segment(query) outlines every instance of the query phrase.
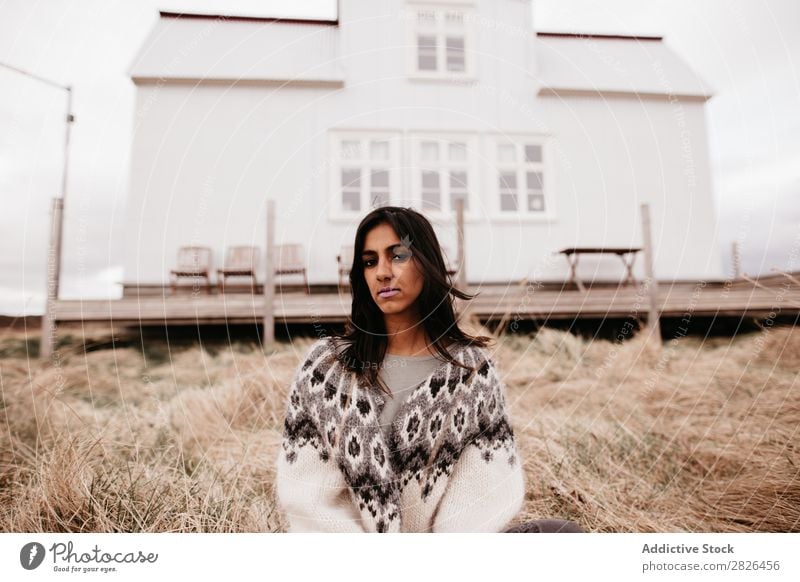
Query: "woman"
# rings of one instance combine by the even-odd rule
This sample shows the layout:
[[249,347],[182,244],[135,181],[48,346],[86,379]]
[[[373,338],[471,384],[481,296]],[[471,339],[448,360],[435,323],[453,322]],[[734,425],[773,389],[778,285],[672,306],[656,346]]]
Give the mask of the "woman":
[[[505,389],[486,347],[489,338],[464,334],[455,319],[451,296],[472,299],[449,282],[437,237],[427,218],[412,209],[384,206],[371,211],[361,222],[356,232],[353,264],[350,274],[352,309],[344,335],[316,340],[296,372],[289,392],[283,440],[277,464],[276,494],[292,531],[381,532],[502,532],[522,507],[525,490],[524,474],[505,407]],[[572,530],[572,523],[543,519],[509,531]]]

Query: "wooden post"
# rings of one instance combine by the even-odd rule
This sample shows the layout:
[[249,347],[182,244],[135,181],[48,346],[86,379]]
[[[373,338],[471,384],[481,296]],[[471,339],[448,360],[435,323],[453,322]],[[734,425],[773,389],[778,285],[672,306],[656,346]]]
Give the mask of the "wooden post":
[[60,270],[60,257],[63,199],[59,198],[52,198],[52,205],[49,244],[47,258],[46,285],[46,297],[44,314],[42,318],[42,326],[40,346],[40,358],[49,359],[53,352],[56,331],[55,318],[55,301],[58,296],[58,285]]
[[456,285],[459,290],[466,292],[467,288],[465,252],[464,217],[464,200],[460,198],[455,201],[456,207],[457,241],[457,255],[458,257],[457,262],[458,268]]
[[741,260],[739,248],[738,241],[733,241],[732,246],[732,257],[733,279],[737,280],[741,278]]
[[653,250],[652,243],[649,204],[643,203],[641,207],[643,250],[644,248],[646,276],[649,284],[649,297],[648,326],[651,330],[651,336],[655,336],[659,345],[661,344],[660,321],[659,323],[660,311],[658,287],[653,268]]
[[266,261],[265,278],[263,287],[264,307],[263,327],[264,349],[272,349],[274,342],[274,327],[275,327],[273,306],[274,302],[274,287],[275,283],[274,268],[274,236],[275,214],[275,204],[274,200],[268,200],[266,222],[267,229],[266,240]]

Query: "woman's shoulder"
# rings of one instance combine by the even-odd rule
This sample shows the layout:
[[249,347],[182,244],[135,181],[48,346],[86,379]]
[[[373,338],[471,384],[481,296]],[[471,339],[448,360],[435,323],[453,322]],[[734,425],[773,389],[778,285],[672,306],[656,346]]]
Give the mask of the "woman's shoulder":
[[301,363],[301,369],[304,371],[318,363],[329,360],[331,356],[335,353],[334,345],[332,339],[328,336],[319,338],[312,342],[310,346],[306,350]]
[[463,342],[448,348],[452,355],[453,353],[460,352],[466,354],[472,361],[472,365],[482,365],[486,363],[489,365],[493,366],[495,362],[493,351],[487,346],[483,346],[475,343]]

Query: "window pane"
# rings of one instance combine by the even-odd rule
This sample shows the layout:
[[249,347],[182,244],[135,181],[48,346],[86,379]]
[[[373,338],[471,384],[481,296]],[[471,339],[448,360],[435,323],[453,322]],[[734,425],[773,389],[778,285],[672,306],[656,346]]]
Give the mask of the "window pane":
[[530,172],[530,171],[526,173],[527,175],[527,188],[532,189],[541,190],[543,187],[543,180],[541,172]]
[[465,212],[468,208],[467,171],[451,171],[449,175],[450,197],[451,203],[451,207],[454,211],[456,209],[455,202],[458,199],[463,199]]
[[341,169],[342,203],[342,207],[344,211],[360,211],[360,169]]
[[512,144],[499,144],[498,147],[498,161],[503,162],[516,162],[516,147]]
[[448,152],[448,156],[450,161],[465,161],[467,158],[466,147],[466,143],[457,142],[453,142],[449,144]]
[[463,72],[465,69],[464,37],[446,37],[446,54],[447,70],[454,72]]
[[342,187],[349,187],[360,188],[360,169],[342,169],[341,174],[341,183]]
[[373,190],[370,196],[371,206],[375,207],[387,205],[389,202],[389,190]]
[[516,172],[501,172],[499,175],[499,187],[501,191],[511,191],[516,192],[517,186]]
[[421,143],[421,159],[424,161],[438,161],[439,157],[439,144],[435,142],[426,141]]
[[517,181],[515,172],[500,172],[499,177],[500,206],[502,211],[515,211],[518,209],[517,194]]
[[421,71],[435,71],[437,68],[435,55],[429,56],[421,54],[418,57],[418,69]]
[[389,203],[389,171],[384,169],[379,170],[372,170],[370,174],[370,203],[372,207],[385,205]]
[[467,171],[450,171],[450,188],[467,188]]
[[543,176],[541,172],[526,172],[526,181],[528,204],[528,209],[531,211],[544,211],[543,180]]
[[389,160],[389,145],[388,141],[380,140],[374,140],[370,142],[370,156],[372,160],[380,161]]
[[421,35],[417,37],[418,55],[418,70],[433,71],[437,70],[436,47],[436,37],[428,35]]
[[422,170],[422,187],[425,189],[439,189],[439,173],[435,171],[430,171]]
[[358,192],[348,191],[344,191],[342,194],[342,207],[344,211],[360,211],[360,196]]
[[371,188],[388,188],[389,184],[389,172],[386,170],[373,170],[371,173]]
[[542,162],[542,155],[541,146],[537,145],[525,145],[525,154],[526,162]]
[[528,206],[530,211],[544,211],[544,197],[542,193],[530,192],[528,194]]
[[500,200],[501,202],[501,211],[517,211],[517,198],[516,194],[501,194]]
[[360,150],[360,141],[356,140],[343,140],[340,145],[341,147],[341,159],[358,159],[361,157]]
[[438,192],[424,192],[422,197],[423,207],[426,210],[441,211],[440,200],[440,196]]
[[441,210],[441,196],[439,178],[439,173],[435,171],[422,170],[422,201],[423,209],[437,210]]

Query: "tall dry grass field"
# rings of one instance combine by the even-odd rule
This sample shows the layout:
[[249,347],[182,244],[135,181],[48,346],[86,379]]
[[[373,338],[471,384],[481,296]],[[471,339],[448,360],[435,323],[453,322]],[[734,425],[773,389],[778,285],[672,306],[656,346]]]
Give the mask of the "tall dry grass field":
[[[759,334],[713,339],[682,338],[657,348],[642,335],[623,343],[584,339],[544,328],[534,336],[504,336],[496,342],[494,353],[507,387],[508,404],[527,475],[527,499],[521,519],[547,517],[577,520],[586,530],[607,532],[736,531],[800,531],[800,385],[800,332],[792,328],[769,328]],[[88,352],[84,347],[99,339],[88,334],[62,339],[57,357],[43,364],[30,354],[39,340],[33,335],[7,329],[0,332],[0,530],[18,532],[282,531],[285,525],[275,506],[273,484],[288,384],[294,369],[315,338],[297,339],[265,355],[255,343],[178,346],[156,341]]]

